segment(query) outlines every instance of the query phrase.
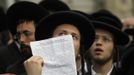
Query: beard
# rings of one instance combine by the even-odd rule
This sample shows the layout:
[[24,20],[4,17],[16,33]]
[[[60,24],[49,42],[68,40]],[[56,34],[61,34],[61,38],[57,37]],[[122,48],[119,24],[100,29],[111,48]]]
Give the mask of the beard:
[[31,49],[29,45],[21,44],[20,48],[21,50],[22,55],[25,60],[31,57],[32,55]]

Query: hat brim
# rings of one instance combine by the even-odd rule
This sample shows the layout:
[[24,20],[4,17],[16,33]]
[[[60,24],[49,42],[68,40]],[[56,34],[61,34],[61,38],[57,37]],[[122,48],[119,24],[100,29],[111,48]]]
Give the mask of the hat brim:
[[80,32],[81,36],[82,36],[84,41],[83,42],[84,45],[86,50],[88,50],[88,49],[92,44],[94,40],[95,36],[95,33],[94,28],[91,23],[90,21],[89,23],[89,19],[82,15],[74,12],[68,11],[60,11],[62,12],[57,12],[50,15],[42,19],[39,23],[39,25],[36,30],[36,34],[35,35],[37,40],[39,40],[46,39],[51,37],[54,30],[58,25],[65,24],[71,24],[77,27]]
[[95,28],[100,28],[108,31],[112,33],[114,36],[116,40],[117,45],[126,45],[129,41],[129,36],[128,38],[127,34],[124,33],[118,29],[114,27],[113,26],[103,22],[97,21],[92,21],[93,24]]
[[7,15],[8,19],[9,27],[11,29],[11,33],[12,31],[14,35],[16,28],[17,25],[16,24],[18,20],[31,20],[35,21],[36,24],[42,17],[43,17],[49,14],[48,13],[45,9],[44,9],[38,5],[32,2],[24,1],[20,1],[22,2],[18,2],[14,4],[10,7],[9,7],[7,11]]

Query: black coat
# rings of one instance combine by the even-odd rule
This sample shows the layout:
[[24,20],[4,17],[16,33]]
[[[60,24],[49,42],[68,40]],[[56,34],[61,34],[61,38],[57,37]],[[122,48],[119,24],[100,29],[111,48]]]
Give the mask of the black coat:
[[8,46],[4,46],[0,47],[0,74],[3,73],[9,72],[14,72],[12,73],[16,72],[18,71],[12,71],[14,70],[10,71],[12,70],[10,68],[15,64],[18,62],[22,61],[23,59],[23,58],[15,42],[12,43]]

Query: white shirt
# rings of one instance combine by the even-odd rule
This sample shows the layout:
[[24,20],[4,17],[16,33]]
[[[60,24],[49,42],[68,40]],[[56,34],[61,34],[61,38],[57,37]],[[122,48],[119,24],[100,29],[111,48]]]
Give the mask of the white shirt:
[[[82,71],[81,66],[77,71],[79,74],[77,75],[82,75]],[[85,64],[84,62],[84,67],[86,69],[84,69],[86,73],[88,71],[87,66],[86,62]]]
[[[93,66],[91,66],[91,75],[100,75],[102,74],[98,74],[93,70]],[[113,69],[113,65],[111,68],[106,75],[110,75]]]

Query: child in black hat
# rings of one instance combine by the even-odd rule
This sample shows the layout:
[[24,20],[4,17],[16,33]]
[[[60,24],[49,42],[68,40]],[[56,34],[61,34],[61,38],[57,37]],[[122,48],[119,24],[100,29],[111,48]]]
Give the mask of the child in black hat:
[[122,25],[122,24],[118,18],[114,15],[108,11],[106,10],[107,11],[102,10],[104,11],[100,11],[96,13],[94,13],[92,14],[93,18],[94,18],[92,22],[94,27],[95,27],[96,34],[96,38],[93,44],[89,50],[89,53],[88,54],[91,62],[90,71],[86,74],[89,75],[115,75],[116,69],[114,63],[115,63],[118,61],[115,62],[114,60],[115,56],[117,59],[118,55],[117,57],[119,50],[118,52],[117,46],[119,45],[123,46],[127,44],[129,40],[128,36],[124,33],[121,31]]
[[[80,66],[77,66],[77,65],[81,64],[81,55],[83,55],[88,49],[92,44],[94,40],[94,27],[93,29],[92,25],[88,19],[84,16],[75,12],[67,11],[63,11],[61,12],[57,12],[50,15],[45,18],[44,18],[40,21],[39,25],[36,30],[36,39],[39,40],[45,39],[53,37],[60,36],[64,35],[71,34],[74,41],[75,52],[76,64],[77,69],[77,71]],[[27,65],[31,65],[28,63],[34,64],[34,62],[32,63],[31,61],[35,61],[35,63],[37,62],[36,69],[40,69],[38,68],[37,67],[40,67],[41,70],[41,67],[42,59],[39,57],[33,57],[24,62],[25,66],[25,67],[29,74],[30,73],[31,73],[30,71],[32,71],[32,65],[31,67]],[[40,72],[42,71],[40,70],[35,70]],[[39,75],[39,74],[40,73],[36,74]],[[35,59],[37,58],[37,60]],[[33,71],[32,74],[33,73],[34,73]]]

